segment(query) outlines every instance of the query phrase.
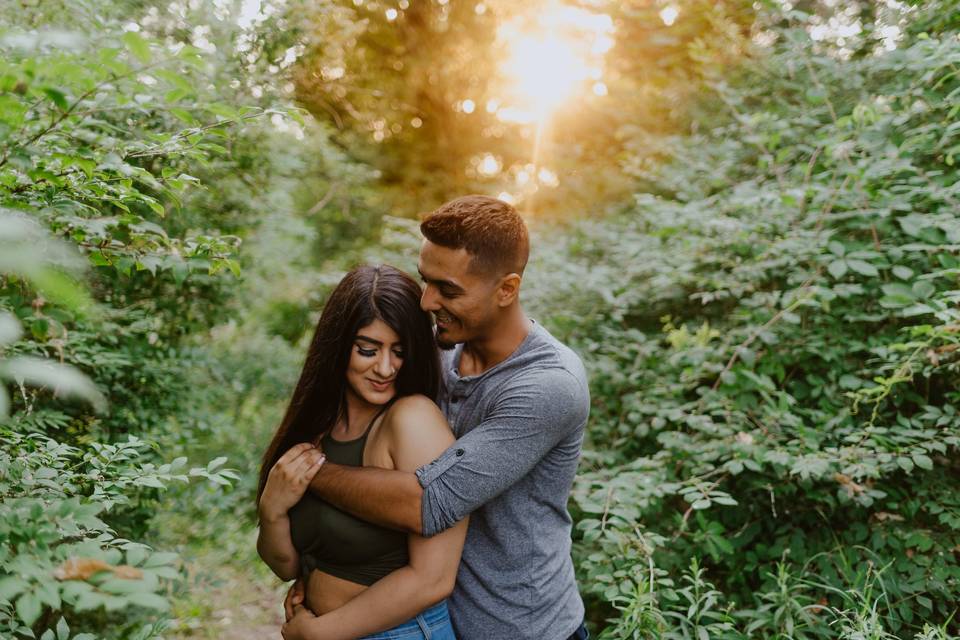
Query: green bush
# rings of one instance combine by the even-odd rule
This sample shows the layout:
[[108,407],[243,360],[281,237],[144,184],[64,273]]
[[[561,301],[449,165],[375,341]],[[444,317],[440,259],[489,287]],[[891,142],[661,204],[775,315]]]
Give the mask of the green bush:
[[[701,69],[700,124],[691,135],[659,136],[636,130],[625,132],[625,166],[641,187],[633,207],[611,220],[582,223],[564,233],[534,272],[551,274],[535,284],[538,311],[584,354],[590,372],[594,402],[585,472],[578,479],[575,496],[580,582],[604,638],[815,638],[945,637],[955,632],[960,573],[955,550],[960,539],[955,456],[960,439],[958,403],[958,194],[954,162],[960,91],[955,65],[960,58],[956,27],[920,34],[908,24],[896,49],[852,56],[839,45],[810,39],[814,16],[776,10],[757,23],[764,40],[734,70]],[[897,17],[920,22],[937,13],[956,15],[956,6],[944,1]]]

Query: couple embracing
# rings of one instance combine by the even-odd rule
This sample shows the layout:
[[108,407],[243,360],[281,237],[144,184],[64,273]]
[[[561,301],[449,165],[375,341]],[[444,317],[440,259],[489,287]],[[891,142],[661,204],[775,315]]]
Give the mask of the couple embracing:
[[282,580],[295,580],[285,600],[287,620],[281,631],[286,640],[373,638],[448,640],[583,640],[588,636],[570,554],[571,519],[565,507],[579,458],[590,403],[586,375],[578,356],[523,313],[518,296],[530,246],[526,226],[512,205],[486,196],[466,196],[449,202],[427,216],[420,226],[424,238],[418,265],[423,289],[408,275],[390,266],[361,266],[345,276],[326,302],[288,409],[265,454],[258,489],[259,555]]

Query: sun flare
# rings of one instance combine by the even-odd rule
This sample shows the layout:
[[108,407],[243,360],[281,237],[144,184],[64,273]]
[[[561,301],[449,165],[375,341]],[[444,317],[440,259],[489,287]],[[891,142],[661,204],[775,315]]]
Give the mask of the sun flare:
[[498,31],[498,42],[509,52],[500,70],[505,94],[497,114],[502,121],[525,123],[543,123],[561,106],[586,91],[585,87],[596,86],[602,78],[604,54],[613,46],[613,23],[609,16],[553,3],[536,12],[536,19],[504,23]]
[[510,57],[504,67],[505,74],[522,93],[526,103],[536,120],[542,119],[568,98],[589,75],[587,64],[567,42],[555,36],[521,35],[512,44]]

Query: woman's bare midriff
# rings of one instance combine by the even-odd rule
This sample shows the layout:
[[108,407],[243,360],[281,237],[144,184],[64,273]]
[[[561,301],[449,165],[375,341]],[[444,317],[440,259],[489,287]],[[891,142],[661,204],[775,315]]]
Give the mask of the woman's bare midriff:
[[313,570],[308,577],[305,594],[305,605],[317,615],[322,615],[342,606],[364,591],[367,587],[329,574],[319,570]]

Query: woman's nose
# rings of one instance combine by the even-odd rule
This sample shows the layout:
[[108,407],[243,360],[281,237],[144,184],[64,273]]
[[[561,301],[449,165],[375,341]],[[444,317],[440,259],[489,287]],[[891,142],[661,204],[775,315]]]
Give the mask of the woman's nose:
[[393,363],[394,355],[387,350],[377,360],[375,371],[381,378],[390,378],[395,372],[396,368]]

